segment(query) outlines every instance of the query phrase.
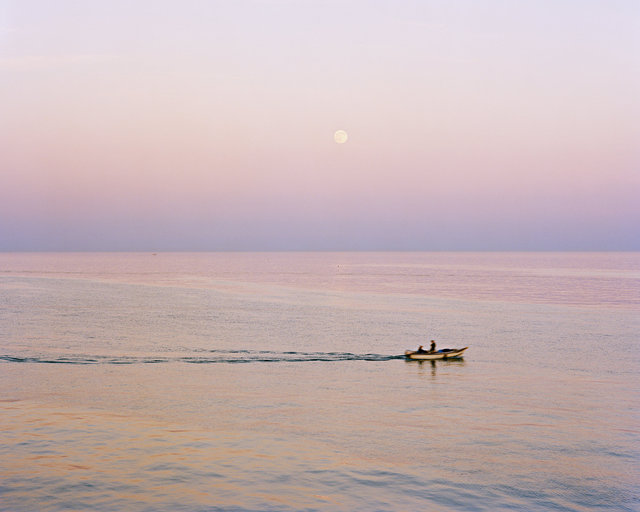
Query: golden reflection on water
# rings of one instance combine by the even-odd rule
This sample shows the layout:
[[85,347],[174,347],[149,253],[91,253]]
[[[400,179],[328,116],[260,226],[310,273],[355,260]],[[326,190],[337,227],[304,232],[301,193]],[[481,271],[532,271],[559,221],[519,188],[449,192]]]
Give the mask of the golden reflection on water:
[[[593,384],[594,377],[523,371],[497,364],[461,361],[393,362],[249,365],[187,365],[65,366],[63,374],[59,365],[4,365],[4,376],[14,383],[9,396],[29,398],[33,384],[51,394],[48,405],[31,399],[0,402],[0,465],[6,510],[17,511],[77,509],[118,510],[204,510],[214,507],[229,510],[317,509],[348,510],[366,500],[374,508],[414,510],[421,491],[456,504],[458,486],[473,487],[475,495],[513,505],[531,489],[559,502],[567,496],[573,504],[599,481],[592,504],[630,498],[629,436],[611,437],[614,428],[638,432],[623,401],[628,384],[622,376]],[[622,498],[601,495],[612,487],[627,494]],[[596,404],[608,414],[590,414]],[[620,397],[607,403],[606,396]]]
[[[65,509],[67,504],[96,500],[96,496],[112,494],[108,499],[150,506],[161,503],[165,509],[171,509],[171,503],[186,506],[246,507],[249,503],[280,505],[300,509],[325,503],[340,504],[340,497],[314,488],[312,483],[303,487],[278,480],[277,495],[271,492],[265,474],[295,474],[297,462],[313,460],[318,469],[329,469],[341,463],[329,454],[315,450],[312,443],[288,440],[284,443],[271,439],[267,442],[255,435],[250,438],[237,433],[191,429],[135,417],[95,411],[61,410],[29,401],[0,401],[0,429],[2,441],[0,472],[12,491],[5,503],[20,503],[20,510],[42,510],[42,503],[48,502],[53,509]],[[112,506],[105,502],[105,509],[119,508],[115,502]]]

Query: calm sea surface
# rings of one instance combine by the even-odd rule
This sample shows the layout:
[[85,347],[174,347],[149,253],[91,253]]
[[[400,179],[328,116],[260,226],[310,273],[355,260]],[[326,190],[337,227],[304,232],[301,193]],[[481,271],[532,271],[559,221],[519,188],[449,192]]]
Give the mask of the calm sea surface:
[[[292,253],[102,254],[0,254],[0,511],[372,511],[588,511],[640,511],[640,253]],[[469,346],[464,361],[407,362],[399,354],[435,338],[439,348]]]

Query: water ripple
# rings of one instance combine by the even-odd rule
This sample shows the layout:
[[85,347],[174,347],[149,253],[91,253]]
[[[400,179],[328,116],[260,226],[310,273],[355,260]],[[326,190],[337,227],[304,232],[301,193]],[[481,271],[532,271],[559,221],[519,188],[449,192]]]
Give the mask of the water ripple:
[[298,352],[252,351],[242,350],[228,351],[210,350],[205,355],[157,356],[127,356],[85,355],[42,355],[20,356],[5,354],[0,356],[0,362],[9,363],[35,363],[79,365],[102,364],[120,365],[125,364],[146,364],[179,363],[206,364],[225,363],[229,364],[242,363],[319,362],[356,361],[387,361],[397,359],[403,359],[404,355],[389,355],[369,353],[365,354],[360,354],[345,352]]

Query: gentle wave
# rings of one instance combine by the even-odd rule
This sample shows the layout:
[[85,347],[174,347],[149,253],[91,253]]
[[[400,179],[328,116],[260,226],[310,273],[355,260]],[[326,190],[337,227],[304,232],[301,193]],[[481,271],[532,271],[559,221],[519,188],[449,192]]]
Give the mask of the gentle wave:
[[198,356],[122,356],[88,355],[32,356],[0,355],[0,362],[13,363],[74,364],[78,365],[101,364],[149,364],[172,363],[211,364],[218,363],[246,363],[311,362],[364,361],[385,361],[404,358],[404,355],[359,354],[344,352],[284,352],[239,350],[235,351],[217,351],[213,350],[206,355]]

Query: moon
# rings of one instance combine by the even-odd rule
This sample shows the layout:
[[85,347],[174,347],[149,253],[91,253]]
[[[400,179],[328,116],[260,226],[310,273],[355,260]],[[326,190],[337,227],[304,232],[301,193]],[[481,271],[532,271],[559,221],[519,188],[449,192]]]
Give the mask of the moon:
[[343,144],[347,142],[348,138],[348,135],[346,131],[343,130],[339,130],[334,133],[334,138],[335,142],[339,144]]

